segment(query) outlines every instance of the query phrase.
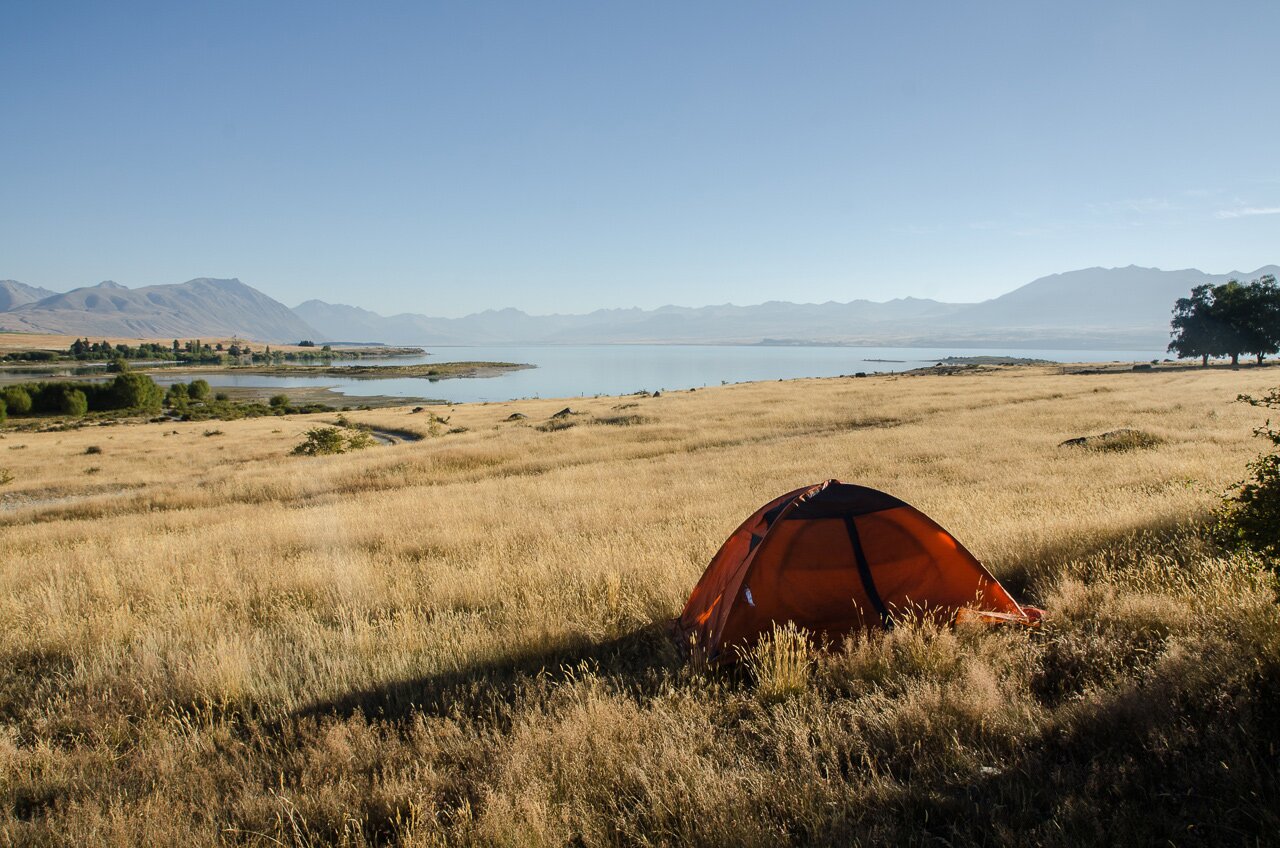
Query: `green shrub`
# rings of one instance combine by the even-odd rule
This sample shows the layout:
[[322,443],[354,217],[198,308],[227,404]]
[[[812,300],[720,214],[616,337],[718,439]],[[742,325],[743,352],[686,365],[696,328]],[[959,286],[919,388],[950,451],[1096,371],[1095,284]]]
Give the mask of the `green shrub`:
[[[1237,491],[1226,498],[1221,515],[1221,525],[1229,542],[1250,547],[1274,560],[1280,556],[1280,430],[1276,429],[1269,418],[1263,425],[1255,429],[1255,434],[1269,441],[1276,450],[1260,456],[1248,466],[1252,476],[1241,483]],[[1238,399],[1254,406],[1275,410],[1280,409],[1280,387],[1259,398],[1243,395]]]
[[278,394],[271,397],[269,401],[270,406],[278,408],[287,406],[289,403],[289,398],[283,394]]
[[375,442],[367,431],[360,429],[344,430],[338,427],[319,427],[308,430],[303,441],[292,450],[293,455],[303,455],[312,456],[344,453],[351,450],[358,450],[372,446]]
[[9,412],[15,415],[25,415],[30,413],[32,408],[32,400],[30,394],[24,386],[17,385],[6,387],[0,394],[0,398],[6,406]]
[[64,388],[62,392],[59,412],[76,417],[80,417],[88,413],[89,405],[85,394],[81,389]]
[[317,427],[306,432],[304,441],[293,449],[292,454],[312,456],[344,453],[347,449],[347,441],[338,427]]
[[149,376],[132,372],[117,375],[110,385],[109,390],[112,406],[102,408],[135,409],[143,411],[158,412],[161,408],[163,391]]
[[0,424],[4,424],[7,419],[7,406],[3,399],[4,398],[0,398]]
[[165,395],[164,400],[165,405],[174,408],[181,409],[187,406],[189,399],[189,395],[188,386],[183,383],[176,383],[171,385]]
[[225,392],[219,392],[214,395],[214,400],[225,402],[230,400],[229,394]]
[[203,379],[196,379],[189,384],[188,393],[193,400],[204,401],[210,396],[211,388],[208,382]]

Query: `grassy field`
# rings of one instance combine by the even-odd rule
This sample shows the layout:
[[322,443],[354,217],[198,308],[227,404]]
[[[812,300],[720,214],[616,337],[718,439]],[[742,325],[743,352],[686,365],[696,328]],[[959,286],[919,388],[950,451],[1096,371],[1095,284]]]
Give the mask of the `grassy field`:
[[[1263,446],[1249,434],[1263,416],[1233,398],[1280,383],[1280,368],[1079,375],[1019,368],[968,376],[897,376],[749,384],[645,397],[571,401],[578,414],[550,421],[565,401],[470,405],[413,414],[407,407],[348,414],[352,420],[426,438],[327,458],[288,455],[319,416],[182,424],[124,424],[45,433],[5,433],[0,463],[14,478],[0,489],[0,844],[247,845],[879,845],[1275,844],[1280,827],[1280,626],[1276,579],[1249,558],[1223,556],[1201,532],[1219,497]],[[722,539],[763,501],[791,488],[833,477],[884,489],[921,507],[963,541],[1019,598],[1050,610],[1043,630],[940,629],[926,624],[853,639],[834,652],[807,655],[793,639],[761,653],[756,671],[710,671],[682,661],[663,633]],[[1159,439],[1117,451],[1058,446],[1064,439],[1135,427]]]

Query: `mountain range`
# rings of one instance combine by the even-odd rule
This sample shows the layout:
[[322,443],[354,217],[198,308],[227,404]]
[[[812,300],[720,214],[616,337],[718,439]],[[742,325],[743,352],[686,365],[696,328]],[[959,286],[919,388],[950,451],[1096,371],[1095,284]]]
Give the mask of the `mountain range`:
[[[236,336],[263,341],[298,341],[318,334],[286,306],[236,279],[199,278],[177,285],[157,285],[131,289],[110,280],[58,294],[10,281],[0,282],[0,329],[14,332],[59,333],[94,336],[157,337]],[[6,300],[15,305],[4,306]]]
[[310,300],[295,307],[295,312],[326,338],[377,338],[390,343],[482,344],[525,343],[653,343],[878,344],[908,346],[999,346],[1055,348],[1163,348],[1168,341],[1170,314],[1175,300],[1196,285],[1280,273],[1273,264],[1248,273],[1208,274],[1195,269],[1171,271],[1140,267],[1084,269],[1040,278],[999,297],[979,303],[952,303],[909,297],[880,302],[866,300],[805,304],[777,301],[751,306],[662,307],[654,310],[606,309],[580,315],[530,315],[515,309],[490,310],[454,319],[407,313],[385,317],[358,307]]
[[1069,348],[1162,348],[1168,339],[1170,314],[1174,301],[1196,285],[1280,274],[1280,267],[1269,265],[1249,273],[1207,274],[1195,269],[1171,271],[1140,267],[1085,269],[1039,278],[1002,296],[978,303],[953,303],[908,297],[879,302],[866,300],[809,304],[774,301],[757,305],[604,309],[585,314],[531,315],[516,309],[487,310],[456,319],[409,313],[384,316],[360,307],[309,300],[291,309],[238,280],[198,279],[179,284],[130,289],[110,281],[60,294],[10,280],[0,282],[0,330],[136,337],[240,336],[261,341],[376,341],[392,344],[587,344],[600,343],[855,344]]

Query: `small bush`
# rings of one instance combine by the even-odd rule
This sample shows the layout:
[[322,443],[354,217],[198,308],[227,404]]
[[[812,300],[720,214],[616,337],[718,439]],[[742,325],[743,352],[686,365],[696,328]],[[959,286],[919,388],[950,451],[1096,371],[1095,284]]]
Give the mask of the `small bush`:
[[189,384],[188,393],[192,400],[204,401],[209,397],[211,390],[209,383],[203,379],[196,379]]
[[[1260,456],[1248,466],[1252,477],[1241,482],[1237,490],[1226,497],[1220,515],[1220,523],[1228,542],[1252,548],[1274,560],[1280,556],[1280,450],[1274,450]],[[1259,398],[1242,395],[1239,400],[1254,406],[1275,410],[1280,408],[1280,387]],[[1269,419],[1263,425],[1255,429],[1255,435],[1265,439],[1275,448],[1280,449],[1280,432]]]
[[337,427],[318,427],[307,431],[303,441],[293,449],[292,454],[310,456],[340,454],[352,450],[359,450],[373,445],[374,441],[367,431],[359,429],[347,430]]
[[346,440],[338,427],[318,427],[310,430],[305,434],[304,441],[295,447],[292,452],[295,455],[315,456],[320,455],[338,454],[346,451]]
[[226,402],[230,400],[229,394],[225,392],[219,392],[214,395],[214,399],[217,401]]
[[11,471],[5,468],[0,468],[0,485],[4,485],[13,481],[15,477]]
[[289,398],[284,394],[278,394],[271,397],[269,401],[269,406],[276,408],[281,408],[287,406],[289,403]]
[[6,406],[9,413],[16,415],[25,415],[30,413],[32,409],[32,399],[26,388],[22,386],[8,386],[0,394],[0,401]]
[[64,414],[76,417],[83,417],[88,411],[88,401],[84,392],[78,389],[65,388],[62,392],[59,411]]
[[224,435],[223,431],[219,429],[212,429],[204,431],[203,435],[206,437],[214,437]]
[[3,399],[0,397],[0,424],[4,424],[7,419],[7,407]]
[[87,446],[84,452],[85,455],[98,455],[103,453],[101,446]]

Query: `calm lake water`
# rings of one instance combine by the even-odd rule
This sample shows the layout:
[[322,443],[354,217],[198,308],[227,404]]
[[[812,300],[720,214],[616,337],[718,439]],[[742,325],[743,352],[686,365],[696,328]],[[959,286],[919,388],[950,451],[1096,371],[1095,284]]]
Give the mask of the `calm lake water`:
[[[676,390],[748,381],[834,376],[859,372],[895,372],[926,366],[949,356],[1009,356],[1067,362],[1144,362],[1165,357],[1163,351],[1137,350],[1114,351],[1007,349],[625,345],[564,346],[479,346],[429,347],[427,356],[339,361],[335,365],[435,363],[453,361],[501,361],[532,364],[538,367],[485,378],[465,378],[434,381],[423,378],[365,379],[332,377],[278,377],[258,375],[214,374],[202,375],[213,387],[266,387],[271,388],[328,387],[353,398],[379,395],[458,402],[504,401],[513,399],[617,395],[646,390]],[[157,376],[157,382],[167,384],[184,378],[176,368],[173,377]]]

